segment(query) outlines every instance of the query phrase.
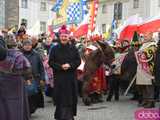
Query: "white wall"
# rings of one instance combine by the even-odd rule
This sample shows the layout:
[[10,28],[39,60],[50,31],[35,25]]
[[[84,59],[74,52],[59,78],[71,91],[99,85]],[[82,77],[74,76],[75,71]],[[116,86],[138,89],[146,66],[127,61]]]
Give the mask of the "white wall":
[[[110,0],[111,1],[108,0],[107,2],[100,2],[98,12],[96,23],[96,26],[97,24],[99,30],[101,31],[102,29],[102,24],[106,24],[106,26],[108,25],[112,25],[111,24],[113,20],[114,14],[114,3],[115,3],[119,0],[115,1],[117,0],[112,1]],[[127,1],[129,0],[121,0],[121,2],[123,2],[122,18],[122,20],[123,20],[127,18],[129,13],[128,8],[129,8],[128,4],[129,5]],[[106,14],[102,13],[102,7],[104,3],[106,3],[107,7],[107,10],[106,11],[108,12],[104,13]]]
[[[114,7],[112,2],[104,3],[106,2],[101,2],[99,5],[97,17],[96,21],[96,25],[99,31],[102,32],[102,24],[106,24],[106,26],[112,23],[114,12]],[[106,13],[102,13],[102,8],[103,4],[106,4]]]
[[139,8],[133,8],[133,3],[134,5],[133,1],[135,0],[129,0],[128,5],[128,9],[129,13],[128,11],[128,17],[133,15],[138,14],[143,18],[146,18],[149,14],[150,9],[149,2],[151,0],[139,0]]
[[159,4],[160,0],[151,0],[152,2],[151,1],[151,6],[150,15],[151,17],[154,16],[160,15],[160,5],[159,7],[160,2]]

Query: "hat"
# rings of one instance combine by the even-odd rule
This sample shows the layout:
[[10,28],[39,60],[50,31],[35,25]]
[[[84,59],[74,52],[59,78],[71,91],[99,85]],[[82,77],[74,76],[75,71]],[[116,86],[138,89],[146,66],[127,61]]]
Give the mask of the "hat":
[[5,40],[6,40],[7,47],[8,46],[17,46],[17,42],[14,34],[8,34]]
[[70,34],[69,29],[68,31],[66,25],[64,25],[59,29],[58,33],[59,31],[59,34]]
[[23,40],[22,44],[24,45],[22,46],[28,45],[32,45],[32,40],[28,39],[27,40]]
[[1,50],[0,55],[0,61],[4,60],[6,58],[7,54],[7,49],[5,48],[0,44],[0,52]]
[[26,33],[26,32],[25,28],[21,26],[18,31],[18,34],[22,33],[23,31],[25,35]]

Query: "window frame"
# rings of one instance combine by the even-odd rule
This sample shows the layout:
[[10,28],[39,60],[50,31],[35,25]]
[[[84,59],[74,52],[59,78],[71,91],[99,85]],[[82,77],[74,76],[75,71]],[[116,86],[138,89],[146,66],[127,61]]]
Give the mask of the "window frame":
[[116,2],[118,3],[114,3],[114,19],[119,20],[121,20],[123,15],[123,3],[121,2]]
[[28,7],[28,0],[21,0],[21,7],[25,9],[29,8]]
[[[42,32],[46,32],[46,30],[47,26],[46,28],[47,23],[44,21],[40,21],[40,31]],[[45,27],[45,28],[44,29],[44,27]]]
[[41,1],[40,4],[40,11],[47,11],[47,3],[43,1]]
[[139,8],[139,0],[133,0],[133,8],[135,9]]
[[106,24],[104,22],[102,25],[102,33],[106,33]]
[[107,12],[107,6],[108,5],[104,4],[102,6],[102,14],[108,13]]

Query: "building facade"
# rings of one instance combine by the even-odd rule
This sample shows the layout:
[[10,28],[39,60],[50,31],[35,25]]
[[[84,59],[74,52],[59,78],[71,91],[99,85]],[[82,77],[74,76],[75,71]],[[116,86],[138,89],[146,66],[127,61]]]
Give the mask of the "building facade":
[[41,32],[45,32],[47,28],[46,25],[47,27],[47,22],[52,16],[51,8],[53,5],[52,1],[50,0],[19,0],[20,5],[19,8],[20,6],[19,15],[19,20],[20,22],[18,23],[26,23],[28,29],[32,28],[35,24],[37,24],[38,21],[40,25],[40,28]]
[[0,0],[0,29],[7,28],[9,28],[13,26],[14,25],[18,25],[19,21],[19,1],[17,0],[12,0],[12,2],[11,2],[8,0]]
[[97,21],[96,19],[96,24],[99,30],[99,32],[104,33],[109,25],[111,25],[113,20],[117,20],[120,23],[125,20],[129,17],[133,15],[138,14],[144,19],[155,16],[160,15],[160,12],[157,11],[160,11],[160,0],[100,0],[99,8],[98,12]]
[[51,0],[11,0],[13,1],[5,0],[0,0],[0,10],[1,8],[0,15],[0,28],[9,28],[16,25],[18,26],[22,23],[26,23],[28,29],[32,28],[38,21],[40,25],[40,28],[41,32],[45,32],[47,29],[47,22],[52,16],[51,8],[53,5],[53,1]]

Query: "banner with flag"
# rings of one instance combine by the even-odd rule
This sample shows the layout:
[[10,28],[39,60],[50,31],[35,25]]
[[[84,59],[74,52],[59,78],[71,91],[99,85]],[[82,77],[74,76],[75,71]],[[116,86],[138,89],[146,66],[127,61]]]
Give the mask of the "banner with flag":
[[81,22],[82,22],[83,19],[85,14],[87,14],[86,0],[72,0],[68,7],[66,11],[67,13],[67,23],[70,24],[77,24]]
[[81,22],[82,18],[82,9],[80,1],[79,2],[71,3],[67,9],[67,23],[71,24],[75,23],[76,24]]
[[113,30],[117,28],[117,23],[115,19],[113,19],[111,27],[112,29]]
[[61,8],[58,13],[59,13],[59,17],[61,17],[62,18],[63,16],[63,19],[67,20],[65,19],[67,19],[67,15],[66,10],[69,4],[68,0],[63,0],[63,4],[62,4]]
[[140,65],[141,70],[148,74],[153,75],[154,62],[154,58],[155,54],[154,56],[156,49],[156,44],[154,43],[152,44],[148,43],[144,43],[147,44],[148,47],[145,47],[144,50],[142,46],[142,49],[138,51],[135,53],[138,65]]
[[88,26],[89,20],[89,16],[88,12],[85,12],[83,20],[80,24],[78,24],[77,28],[73,33],[74,36],[78,38],[82,36],[86,36],[88,33],[88,28],[89,30]]
[[89,27],[89,28],[92,33],[95,29],[96,27],[95,23],[96,25],[96,19],[98,11],[99,0],[93,0],[92,2],[91,0],[90,11],[90,18],[89,22],[90,20]]
[[136,84],[139,85],[152,85],[152,81],[153,77],[151,77],[155,74],[153,73],[154,67],[154,58],[155,54],[154,56],[156,49],[156,43],[154,42],[147,42],[149,43],[144,43],[142,47],[139,51],[135,52],[135,54],[137,61],[138,64],[137,69],[137,77]]
[[88,13],[87,4],[87,0],[57,0],[57,1],[53,8],[52,7],[52,11],[56,12],[57,14],[58,12],[58,17],[57,15],[53,22],[54,28],[56,27],[56,28],[63,24],[75,25],[79,27],[76,28],[79,28],[86,17],[86,16]]
[[109,36],[108,41],[111,45],[112,44],[115,43],[113,42],[117,40],[117,35],[115,31],[117,27],[117,21],[114,19],[113,18],[111,25],[110,32],[107,34],[111,34],[107,36]]
[[78,38],[79,37],[86,35],[87,35],[88,31],[88,24],[84,24],[80,26],[73,34],[74,36]]
[[87,4],[87,0],[81,0],[82,9],[82,13],[83,17],[82,15],[83,19],[84,19],[84,18],[88,13]]
[[53,20],[53,24],[54,28],[55,29],[63,25],[64,24],[66,24],[67,14],[66,15],[66,10],[68,6],[69,3],[68,0],[63,0],[63,2],[60,9],[57,11],[58,15],[56,18],[56,19]]
[[51,10],[55,12],[58,12],[60,9],[63,3],[63,0],[57,0],[55,4]]

